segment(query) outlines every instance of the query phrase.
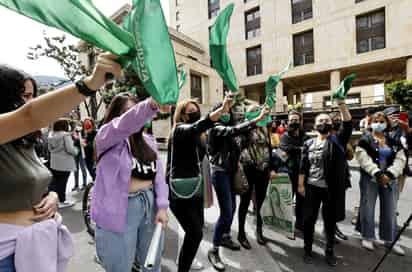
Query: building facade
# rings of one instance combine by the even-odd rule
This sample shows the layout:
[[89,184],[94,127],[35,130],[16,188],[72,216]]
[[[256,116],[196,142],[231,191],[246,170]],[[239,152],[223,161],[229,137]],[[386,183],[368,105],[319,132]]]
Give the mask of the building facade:
[[330,106],[330,90],[336,88],[344,77],[354,72],[358,75],[347,101],[354,105],[376,105],[384,102],[383,83],[401,79],[412,79],[412,4],[411,0],[347,0],[343,1],[329,0],[172,0],[170,11],[170,23],[173,28],[199,42],[208,53],[209,30],[219,12],[230,3],[235,3],[235,9],[231,21],[231,26],[228,37],[228,51],[238,79],[241,91],[248,97],[259,102],[264,102],[264,83],[269,76],[282,70],[291,60],[295,67],[286,74],[276,91],[277,97],[276,112],[286,112],[287,105],[301,102],[307,110],[315,110]]

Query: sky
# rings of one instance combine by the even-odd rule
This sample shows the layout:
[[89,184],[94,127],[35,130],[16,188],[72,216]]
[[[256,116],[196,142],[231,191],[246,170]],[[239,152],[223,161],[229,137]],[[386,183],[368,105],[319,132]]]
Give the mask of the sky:
[[[30,46],[34,46],[42,41],[43,31],[51,35],[61,35],[61,31],[43,25],[26,17],[20,15],[0,6],[0,35],[1,39],[0,46],[0,63],[4,63],[23,70],[32,75],[47,75],[65,77],[57,62],[47,58],[43,58],[33,61],[26,58]],[[105,15],[109,16],[119,9],[123,4],[132,2],[132,0],[92,0],[95,4]],[[170,0],[161,0],[167,22],[169,22],[169,4]],[[68,41],[75,43],[77,39],[66,34]]]

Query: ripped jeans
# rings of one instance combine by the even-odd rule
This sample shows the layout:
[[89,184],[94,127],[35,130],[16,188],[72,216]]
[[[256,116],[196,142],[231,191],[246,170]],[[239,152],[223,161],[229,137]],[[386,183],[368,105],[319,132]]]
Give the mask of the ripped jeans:
[[[120,272],[131,271],[132,266],[134,261],[137,260],[139,264],[143,266],[148,252],[155,226],[154,221],[157,210],[155,206],[153,189],[148,189],[136,193],[130,194],[128,200],[128,205],[126,229],[123,233],[118,233],[104,230],[97,225],[96,232],[96,246],[97,254],[107,272]],[[164,242],[162,238],[155,267],[151,271],[157,272],[160,271],[160,265]],[[143,268],[141,271],[146,272],[149,270]]]

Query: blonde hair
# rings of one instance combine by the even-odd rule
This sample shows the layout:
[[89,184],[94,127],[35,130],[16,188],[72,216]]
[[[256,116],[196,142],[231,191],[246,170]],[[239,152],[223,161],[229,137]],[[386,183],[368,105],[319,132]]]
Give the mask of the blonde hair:
[[188,105],[191,104],[195,105],[200,113],[200,107],[196,99],[186,99],[181,101],[176,105],[176,107],[173,120],[174,123],[173,126],[174,127],[179,123],[185,122],[184,121],[181,115],[185,114],[185,111]]

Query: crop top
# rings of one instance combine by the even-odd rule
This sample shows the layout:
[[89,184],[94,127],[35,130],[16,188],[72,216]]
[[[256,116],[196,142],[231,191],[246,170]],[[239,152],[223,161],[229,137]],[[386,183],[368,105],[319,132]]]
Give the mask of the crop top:
[[137,178],[137,179],[146,181],[149,180],[153,181],[155,179],[156,175],[156,161],[153,161],[149,163],[144,163],[133,157],[132,164],[133,162],[132,169],[132,174],[131,172],[132,177]]
[[0,212],[13,212],[33,209],[33,206],[39,203],[48,190],[48,186],[52,177],[50,172],[42,163],[37,156],[34,150],[34,147],[17,147],[10,143],[0,145]]

